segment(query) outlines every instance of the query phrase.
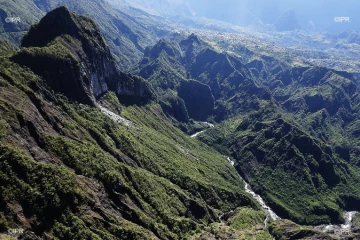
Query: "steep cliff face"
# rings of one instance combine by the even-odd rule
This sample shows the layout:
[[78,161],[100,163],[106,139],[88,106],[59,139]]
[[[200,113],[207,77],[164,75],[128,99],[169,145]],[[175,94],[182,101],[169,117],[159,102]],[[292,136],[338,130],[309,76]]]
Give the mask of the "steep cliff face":
[[172,89],[176,89],[179,85],[186,77],[186,71],[181,62],[182,54],[178,44],[167,41],[162,39],[157,44],[152,47],[146,48],[143,59],[139,63],[135,70],[135,73],[149,81],[155,88],[159,88],[162,90]]
[[[70,12],[64,7],[59,7],[46,15],[38,24],[33,26],[23,40],[21,45],[25,48],[12,58],[16,62],[29,67],[36,73],[42,76],[54,90],[62,93],[74,100],[84,103],[90,103],[95,101],[93,97],[96,99],[108,91],[114,91],[121,98],[127,101],[147,102],[155,99],[152,89],[146,82],[139,78],[124,74],[117,67],[109,49],[102,36],[96,24],[90,19]],[[72,87],[69,92],[69,86],[74,86]]]
[[161,97],[159,102],[161,107],[164,112],[165,113],[181,122],[185,122],[185,123],[189,121],[189,115],[184,100],[174,94],[173,95],[167,94],[165,96]]
[[[270,87],[266,91],[272,104],[262,105],[247,105],[248,112],[223,122],[218,128],[210,129],[198,138],[224,152],[229,149],[234,158],[238,160],[237,169],[250,183],[255,191],[259,192],[269,204],[281,217],[293,220],[302,224],[313,224],[329,222],[338,222],[342,220],[342,211],[349,209],[358,209],[360,196],[358,191],[359,141],[358,129],[359,103],[359,90],[351,74],[320,67],[294,67],[279,72],[263,82]],[[252,91],[254,96],[260,97],[261,91]],[[244,84],[240,89],[251,89],[250,85],[246,88]]]
[[[8,228],[24,228],[22,239],[180,239],[189,237],[197,230],[206,231],[205,226],[219,221],[219,214],[244,205],[258,211],[258,206],[244,190],[244,185],[234,169],[222,155],[188,136],[170,124],[169,120],[154,99],[151,88],[140,78],[122,73],[116,67],[107,48],[92,21],[87,18],[69,12],[63,7],[50,12],[23,40],[24,46],[20,51],[6,44],[0,46],[0,225],[0,238],[9,238]],[[184,102],[178,98],[170,103],[178,106],[174,114],[187,118]],[[101,109],[95,106],[95,99],[104,105]],[[259,210],[258,215],[265,217]],[[147,104],[133,104],[139,102]]]
[[[180,43],[167,41],[162,39],[155,45],[146,49],[142,60],[136,68],[135,72],[149,81],[152,85],[159,93],[161,95],[166,94],[163,92],[172,91],[177,93],[178,97],[182,99],[186,106],[186,111],[189,117],[198,120],[204,121],[214,113],[214,98],[210,88],[206,85],[192,79],[188,79],[187,67],[191,64],[193,57],[197,53],[204,47],[198,38],[193,33],[189,38],[182,41]],[[183,113],[183,117],[179,118],[177,113],[176,119],[187,119]],[[182,110],[177,108],[176,112],[185,112]],[[177,103],[173,106],[179,106]]]
[[160,91],[172,90],[178,93],[178,96],[184,100],[190,118],[203,121],[212,117],[219,122],[230,116],[258,109],[264,102],[273,101],[269,90],[261,84],[260,79],[265,78],[271,73],[273,66],[268,64],[271,60],[264,61],[266,66],[259,70],[258,75],[253,75],[251,70],[241,60],[238,56],[227,52],[219,52],[215,50],[207,43],[194,34],[191,34],[188,38],[178,41],[171,41],[161,40],[156,45],[145,50],[144,57],[135,68],[134,72],[140,75],[149,81],[154,87]]
[[182,81],[178,90],[178,94],[184,101],[189,114],[192,118],[197,120],[206,121],[208,116],[212,116],[210,115],[214,113],[215,101],[210,88],[206,85],[194,80],[187,81]]

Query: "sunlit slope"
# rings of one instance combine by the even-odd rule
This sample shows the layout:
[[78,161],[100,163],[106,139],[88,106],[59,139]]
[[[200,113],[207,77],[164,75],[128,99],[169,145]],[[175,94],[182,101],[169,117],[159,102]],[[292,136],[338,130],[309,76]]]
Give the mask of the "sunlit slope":
[[[34,46],[16,51],[4,42],[1,49],[0,68],[1,95],[0,100],[1,119],[0,124],[0,199],[1,231],[16,227],[25,229],[24,237],[29,238],[37,236],[64,239],[88,238],[93,239],[178,239],[186,236],[196,229],[218,221],[219,211],[229,211],[240,206],[249,206],[258,210],[257,204],[244,191],[242,181],[226,158],[202,143],[189,137],[171,125],[159,106],[151,96],[140,102],[133,99],[146,97],[131,87],[150,88],[146,85],[131,85],[140,79],[120,72],[115,68],[111,74],[100,68],[92,68],[93,60],[111,65],[111,57],[107,56],[108,49],[90,19],[69,12],[63,7],[54,11],[29,33],[28,40]],[[46,21],[52,21],[52,16],[59,16],[63,22],[74,24],[65,35],[60,35],[47,43],[42,39],[35,38],[46,25]],[[69,84],[69,91],[79,91],[88,99],[81,104],[62,88],[55,88],[54,80]],[[107,92],[92,96],[87,94],[94,93],[89,81],[110,88],[116,83],[123,91]],[[51,69],[38,70],[36,62],[40,60],[59,62],[58,73]],[[121,123],[113,121],[118,114],[127,120]],[[104,113],[97,105],[114,112],[110,115]],[[68,71],[61,80],[54,77],[64,71]],[[77,77],[79,67],[85,73],[81,79]],[[97,59],[90,58],[94,50],[99,54]],[[71,88],[71,81],[80,88]],[[26,58],[19,58],[20,54],[25,54]],[[33,68],[43,77],[35,74]],[[122,101],[127,103],[121,106]]]

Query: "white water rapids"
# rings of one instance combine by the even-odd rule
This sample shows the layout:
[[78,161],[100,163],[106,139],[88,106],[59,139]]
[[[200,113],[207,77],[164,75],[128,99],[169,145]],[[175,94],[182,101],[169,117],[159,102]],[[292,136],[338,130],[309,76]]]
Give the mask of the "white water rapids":
[[[208,129],[204,129],[206,130],[203,130],[192,135],[191,134],[191,138],[195,138],[196,137],[200,134],[206,131]],[[210,128],[214,128],[214,125],[210,123],[206,122],[203,122],[203,123],[208,125]]]
[[[245,185],[245,191],[250,194],[251,194],[254,199],[258,202],[265,211],[266,213],[266,217],[264,221],[265,228],[266,227],[267,227],[269,219],[273,220],[277,220],[281,218],[280,217],[276,215],[274,211],[267,205],[266,204],[262,198],[252,190],[251,186],[238,174],[239,177],[241,178]],[[227,157],[227,160],[232,164],[230,165],[234,166],[235,162],[230,159],[230,157]]]
[[345,223],[340,225],[332,225],[334,224],[326,225],[322,225],[314,227],[315,229],[320,230],[324,232],[329,232],[339,230],[351,230],[352,226],[352,223],[354,215],[359,212],[353,211],[349,211],[351,212],[345,212],[344,216],[345,220]]
[[[245,191],[250,194],[251,194],[254,199],[260,204],[265,211],[266,213],[266,218],[264,221],[265,228],[266,226],[267,228],[269,219],[273,220],[277,220],[281,219],[264,201],[261,197],[252,190],[250,185],[238,174],[238,175],[242,180],[245,184]],[[345,223],[340,225],[332,225],[334,224],[326,225],[314,226],[314,229],[320,230],[324,232],[328,232],[338,230],[340,229],[345,230],[351,230],[353,217],[358,212],[354,211],[350,211],[352,212],[346,212],[344,213]],[[199,132],[192,135],[191,134],[191,138],[195,138],[196,137],[200,134],[206,131],[206,129],[204,130]],[[235,162],[230,159],[230,157],[225,156],[232,166],[234,166]],[[225,214],[222,214],[219,218],[220,222],[222,218]],[[214,125],[207,123],[213,129]]]

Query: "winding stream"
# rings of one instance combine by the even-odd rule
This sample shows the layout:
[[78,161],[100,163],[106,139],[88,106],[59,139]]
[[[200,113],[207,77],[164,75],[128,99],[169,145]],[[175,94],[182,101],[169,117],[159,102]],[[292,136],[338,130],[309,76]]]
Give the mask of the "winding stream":
[[[205,129],[203,130],[192,135],[191,134],[191,138],[195,138],[196,137],[200,134],[206,131],[208,129]],[[202,122],[202,123],[207,124],[210,128],[214,128],[214,125],[210,123],[206,122]]]
[[[270,219],[273,220],[277,220],[281,219],[280,217],[276,215],[274,211],[267,205],[266,204],[260,195],[256,194],[252,189],[250,185],[238,174],[239,177],[241,178],[245,185],[245,191],[250,194],[251,194],[254,199],[258,202],[265,211],[266,213],[266,217],[264,221],[265,228],[266,227],[268,226],[268,222]],[[230,159],[230,157],[227,157],[227,159],[231,164],[233,167],[235,162]]]
[[[254,192],[249,184],[238,174],[239,177],[241,178],[245,185],[245,191],[250,194],[251,194],[254,199],[260,204],[265,211],[266,213],[266,219],[263,221],[266,228],[270,219],[273,220],[277,220],[281,219],[264,201],[261,196],[260,196]],[[349,212],[344,212],[345,223],[340,225],[332,225],[334,224],[326,225],[314,226],[314,229],[322,231],[326,233],[327,232],[341,230],[350,232],[352,227],[352,223],[354,215],[359,212],[353,211]],[[192,135],[191,134],[191,138],[195,138],[196,137],[200,134],[206,131],[207,129],[204,130],[199,132]],[[232,166],[234,166],[235,162],[230,159],[230,157],[225,156]],[[225,213],[218,217],[221,223],[222,221],[223,223],[222,218],[225,214]],[[204,123],[208,124],[212,129],[215,126],[211,124],[206,122]],[[232,210],[230,213],[233,212]]]
[[[250,185],[238,174],[239,178],[244,182],[245,186],[245,191],[251,195],[261,206],[265,211],[266,213],[266,217],[264,221],[264,224],[266,228],[270,219],[272,220],[276,220],[281,219],[264,201],[261,196],[255,193],[252,189]],[[208,129],[206,129],[191,135],[191,138],[195,138],[200,134],[206,131]],[[235,162],[230,159],[230,157],[224,156],[229,161],[232,166],[234,166]],[[225,214],[225,213],[219,216],[220,223],[221,221],[222,223],[222,218]],[[206,122],[205,123],[207,124],[212,128],[215,126]]]
[[323,225],[313,227],[316,229],[325,232],[330,232],[340,230],[346,230],[350,231],[352,227],[352,223],[354,215],[359,212],[353,211],[349,211],[351,212],[345,212],[344,216],[345,220],[345,222],[344,224],[336,225],[331,224],[329,225]]

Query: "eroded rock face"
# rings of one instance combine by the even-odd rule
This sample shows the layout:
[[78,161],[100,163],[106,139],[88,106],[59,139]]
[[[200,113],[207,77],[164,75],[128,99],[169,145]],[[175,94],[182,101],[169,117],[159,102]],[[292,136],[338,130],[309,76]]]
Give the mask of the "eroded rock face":
[[215,101],[210,89],[208,86],[197,81],[191,80],[189,81],[184,81],[182,82],[178,91],[179,96],[184,100],[185,104],[190,116],[197,120],[206,120],[209,115],[213,114]]
[[62,93],[71,99],[83,103],[91,104],[98,98],[109,90],[116,92],[119,97],[124,99],[128,102],[146,102],[156,98],[149,84],[141,79],[122,73],[115,64],[115,61],[96,24],[91,19],[70,12],[64,7],[59,7],[46,15],[38,24],[33,26],[22,42],[22,46],[26,48],[13,57],[14,61],[30,68],[36,73],[44,78],[53,90]]
[[189,116],[184,100],[176,96],[165,96],[160,100],[160,104],[163,111],[171,116],[172,116],[179,121],[184,122],[188,122],[189,120]]

